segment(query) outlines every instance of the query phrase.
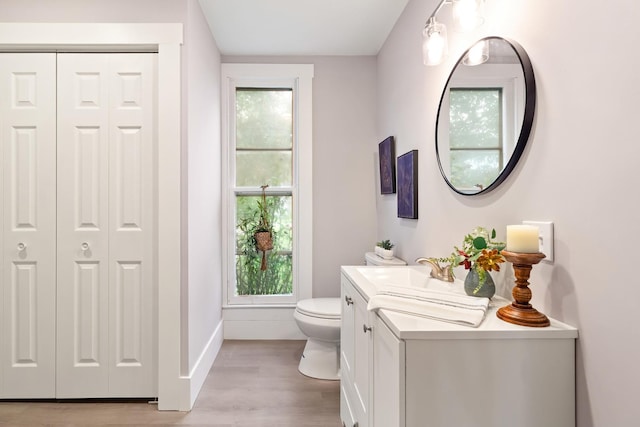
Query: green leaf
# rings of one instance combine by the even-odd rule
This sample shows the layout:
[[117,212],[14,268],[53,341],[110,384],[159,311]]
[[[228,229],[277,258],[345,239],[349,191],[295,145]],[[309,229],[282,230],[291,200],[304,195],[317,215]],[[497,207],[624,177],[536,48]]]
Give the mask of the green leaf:
[[496,233],[495,229],[492,229],[491,235],[491,239],[495,239],[496,237]]
[[487,247],[487,243],[485,239],[483,237],[479,236],[480,237],[476,237],[473,241],[473,245],[476,249],[481,250],[486,248]]

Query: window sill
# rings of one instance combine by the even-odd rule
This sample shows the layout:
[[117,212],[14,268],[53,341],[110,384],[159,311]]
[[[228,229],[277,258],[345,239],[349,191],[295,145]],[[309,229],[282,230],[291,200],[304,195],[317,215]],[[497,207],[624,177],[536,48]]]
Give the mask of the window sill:
[[230,309],[261,309],[284,308],[295,308],[297,304],[293,303],[280,303],[276,304],[227,304],[222,306],[223,310]]

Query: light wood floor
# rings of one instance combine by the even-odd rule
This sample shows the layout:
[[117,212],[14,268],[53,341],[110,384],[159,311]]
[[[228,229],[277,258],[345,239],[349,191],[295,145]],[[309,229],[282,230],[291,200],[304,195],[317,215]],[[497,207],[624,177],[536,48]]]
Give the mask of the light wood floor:
[[297,367],[305,341],[225,341],[196,402],[190,413],[158,411],[155,405],[142,402],[115,403],[111,402],[0,402],[0,426],[112,426],[179,425],[221,427],[339,427],[339,382],[310,379],[300,374]]

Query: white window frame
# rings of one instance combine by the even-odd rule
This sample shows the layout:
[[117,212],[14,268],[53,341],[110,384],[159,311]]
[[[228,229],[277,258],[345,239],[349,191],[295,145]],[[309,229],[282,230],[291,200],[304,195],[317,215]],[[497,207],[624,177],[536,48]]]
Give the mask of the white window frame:
[[[223,265],[223,306],[228,307],[292,307],[301,299],[310,298],[312,293],[312,91],[313,65],[307,64],[222,64],[222,146],[223,164],[222,184],[223,202]],[[293,207],[293,292],[291,296],[269,295],[235,296],[235,198],[237,193],[235,183],[235,95],[237,87],[260,87],[291,88],[293,92],[293,174],[292,187],[277,187],[268,189],[276,192],[291,191]]]

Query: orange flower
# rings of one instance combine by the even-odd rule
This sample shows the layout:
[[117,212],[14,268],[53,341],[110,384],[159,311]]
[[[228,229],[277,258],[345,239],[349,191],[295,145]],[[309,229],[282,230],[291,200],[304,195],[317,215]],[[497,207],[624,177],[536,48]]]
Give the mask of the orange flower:
[[505,262],[505,260],[497,249],[487,250],[488,249],[483,249],[481,254],[476,261],[477,265],[486,271],[500,271],[499,263]]

